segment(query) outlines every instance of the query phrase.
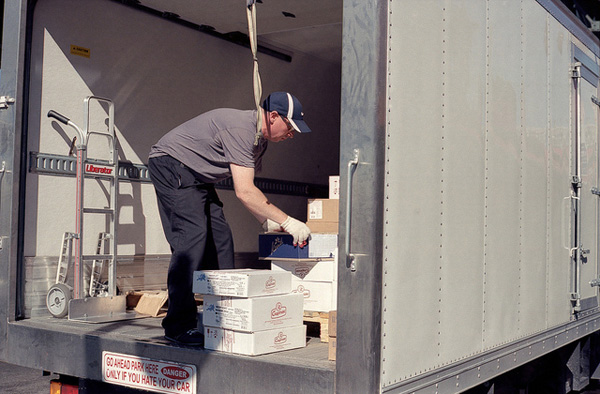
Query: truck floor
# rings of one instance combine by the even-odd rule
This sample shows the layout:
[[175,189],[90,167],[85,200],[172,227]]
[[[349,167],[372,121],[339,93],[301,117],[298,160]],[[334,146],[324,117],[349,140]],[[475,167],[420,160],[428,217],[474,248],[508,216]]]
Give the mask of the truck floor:
[[[253,387],[262,388],[263,392],[283,392],[292,381],[303,392],[334,392],[335,361],[328,361],[328,343],[321,343],[320,338],[308,337],[306,348],[291,350],[259,356],[243,356],[177,345],[164,339],[161,319],[152,317],[105,323],[87,323],[49,317],[38,317],[8,323],[9,338],[16,338],[8,343],[11,353],[16,355],[16,364],[62,374],[102,381],[102,352],[107,351],[159,360],[170,361],[196,365],[199,384],[203,392],[252,392]],[[269,389],[265,391],[264,381],[269,381]],[[239,379],[241,373],[247,378]],[[232,380],[232,374],[237,376]]]

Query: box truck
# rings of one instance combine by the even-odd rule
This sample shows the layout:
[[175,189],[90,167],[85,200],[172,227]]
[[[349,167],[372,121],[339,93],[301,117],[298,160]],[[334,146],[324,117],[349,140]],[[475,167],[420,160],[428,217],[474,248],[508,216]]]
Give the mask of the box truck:
[[[313,132],[270,147],[256,181],[271,200],[291,215],[306,221],[306,199],[322,197],[330,175],[340,175],[337,334],[337,360],[329,362],[327,345],[311,339],[305,348],[251,358],[173,345],[164,340],[159,318],[120,318],[112,309],[128,290],[163,289],[170,252],[161,230],[155,196],[146,168],[148,150],[166,131],[198,114],[217,107],[253,109],[252,58],[248,47],[246,1],[81,0],[13,0],[4,2],[0,102],[0,360],[76,378],[81,387],[129,388],[163,392],[442,393],[530,388],[551,384],[553,393],[579,390],[598,377],[597,337],[600,326],[598,299],[599,185],[598,93],[600,41],[559,0],[345,0],[307,1],[265,0],[257,3],[258,57],[264,92],[290,91],[300,99]],[[237,266],[254,266],[259,226],[237,201],[229,183],[218,186],[235,238]],[[59,270],[69,242],[77,243],[78,256],[100,254],[97,260],[109,260],[102,298],[78,279],[96,271],[81,260],[78,273]],[[84,234],[76,231],[78,170],[77,157],[84,139],[90,167],[83,170],[86,204],[98,207],[85,212]],[[50,288],[60,282],[66,286],[54,290],[58,304],[76,288],[77,318],[55,317],[46,305]],[[92,138],[91,128],[112,129],[115,139]],[[114,231],[106,240],[97,237],[114,223]],[[66,118],[81,129],[79,134],[65,124]],[[118,167],[116,178],[102,177]]]

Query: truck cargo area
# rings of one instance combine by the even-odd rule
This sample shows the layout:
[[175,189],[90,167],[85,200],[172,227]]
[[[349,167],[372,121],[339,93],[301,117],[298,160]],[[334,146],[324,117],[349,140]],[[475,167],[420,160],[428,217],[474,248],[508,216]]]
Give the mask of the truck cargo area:
[[[92,276],[110,301],[133,292],[165,291],[171,251],[163,233],[155,190],[148,174],[148,151],[167,131],[200,114],[216,108],[254,109],[253,68],[245,0],[16,0],[4,3],[0,123],[0,360],[108,385],[124,383],[104,380],[103,370],[119,357],[148,360],[172,373],[193,376],[197,393],[413,393],[501,392],[510,372],[544,367],[545,359],[556,363],[561,394],[581,390],[600,375],[600,360],[595,349],[600,330],[600,40],[561,0],[301,0],[257,0],[258,60],[263,96],[275,91],[289,91],[300,100],[310,132],[268,146],[254,180],[270,201],[288,215],[315,226],[331,253],[327,274],[327,307],[307,308],[307,289],[275,295],[296,298],[290,310],[321,313],[336,310],[335,362],[327,342],[312,332],[303,348],[252,357],[175,345],[165,340],[160,316],[90,322],[52,316],[45,302],[50,289],[64,278],[60,261],[69,242],[78,242],[89,261],[109,261],[102,270],[83,265],[83,273],[66,272],[65,283],[87,294],[92,285],[74,281],[74,277]],[[270,248],[273,238],[237,198],[231,180],[216,185],[235,243],[235,268],[293,269],[276,261],[285,250]],[[76,200],[78,136],[65,120],[109,129],[113,144],[90,139],[86,149],[89,164],[84,195],[87,211],[81,235],[75,229],[81,205]],[[312,219],[310,203],[325,199],[329,215]],[[247,316],[207,291],[213,303],[232,316]],[[266,307],[268,318],[254,325],[260,331],[284,309]],[[290,282],[316,275],[304,266]],[[305,326],[293,323],[295,347]],[[337,180],[337,198],[329,197],[331,177]],[[519,392],[536,391],[528,382],[520,382]],[[243,297],[261,297],[256,286]],[[212,337],[225,338],[223,326]],[[80,302],[101,296],[75,297]],[[89,108],[89,98],[102,98]],[[260,309],[251,304],[244,312]]]

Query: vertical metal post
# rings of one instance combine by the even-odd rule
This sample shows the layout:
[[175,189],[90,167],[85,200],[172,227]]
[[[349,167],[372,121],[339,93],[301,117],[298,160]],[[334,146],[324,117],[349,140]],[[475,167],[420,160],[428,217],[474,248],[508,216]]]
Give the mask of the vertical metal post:
[[83,298],[84,281],[83,268],[83,250],[82,246],[83,238],[83,209],[84,199],[83,186],[87,148],[83,141],[77,148],[76,187],[76,221],[75,226],[77,233],[74,243],[74,286],[73,295],[75,299]]
[[572,277],[571,301],[573,305],[573,312],[579,312],[581,309],[581,293],[580,289],[581,279],[581,269],[580,265],[581,251],[581,232],[582,228],[581,211],[581,114],[581,63],[574,63],[572,71],[572,76],[574,85],[575,93],[574,97],[575,101],[575,139],[574,143],[575,147],[574,152],[575,158],[574,173],[572,176],[572,191],[574,206],[574,225],[573,244],[571,248],[572,264],[573,264]]
[[[349,245],[340,249],[340,268],[338,272],[338,331],[336,373],[336,392],[341,393],[376,393],[381,391],[382,302],[383,206],[385,167],[385,147],[387,88],[388,24],[389,0],[360,1],[356,0],[343,0],[343,45],[340,146],[340,173],[341,179],[340,212],[348,208],[347,215],[340,217],[340,245]],[[360,170],[354,171],[357,160],[357,150],[360,150]]]

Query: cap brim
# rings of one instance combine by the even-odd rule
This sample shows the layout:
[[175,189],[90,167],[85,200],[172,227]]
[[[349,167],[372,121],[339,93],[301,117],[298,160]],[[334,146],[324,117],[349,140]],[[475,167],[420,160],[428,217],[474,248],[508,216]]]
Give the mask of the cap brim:
[[311,130],[306,123],[302,120],[288,118],[288,119],[296,131],[300,133],[306,133],[311,132]]

